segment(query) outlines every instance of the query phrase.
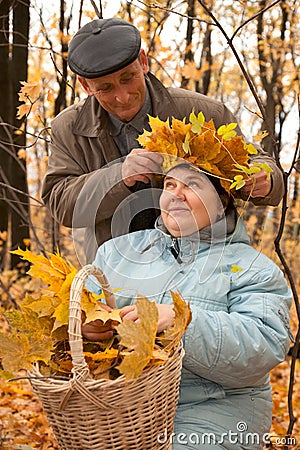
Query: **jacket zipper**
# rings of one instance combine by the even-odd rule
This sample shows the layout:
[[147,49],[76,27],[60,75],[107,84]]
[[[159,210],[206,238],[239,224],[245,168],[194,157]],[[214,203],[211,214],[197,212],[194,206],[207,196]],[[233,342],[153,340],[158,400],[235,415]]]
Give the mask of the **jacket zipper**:
[[182,262],[182,261],[179,255],[180,251],[179,245],[178,243],[178,239],[174,237],[172,237],[172,245],[170,246],[170,250],[172,254],[180,265]]

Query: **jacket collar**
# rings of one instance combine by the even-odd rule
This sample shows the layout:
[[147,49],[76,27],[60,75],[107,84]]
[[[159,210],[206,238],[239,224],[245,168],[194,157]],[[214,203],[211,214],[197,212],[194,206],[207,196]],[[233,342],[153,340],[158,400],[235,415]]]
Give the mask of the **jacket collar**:
[[147,247],[142,250],[142,254],[159,242],[162,248],[168,248],[179,264],[188,264],[194,261],[195,256],[198,252],[211,247],[215,244],[221,244],[225,245],[229,242],[243,242],[249,244],[249,239],[246,232],[245,226],[235,210],[232,210],[220,220],[211,226],[205,228],[189,236],[181,238],[173,238],[165,227],[160,216],[156,221],[155,228],[161,233]]
[[[100,105],[94,96],[90,96],[81,102],[80,102],[82,106],[73,127],[73,132],[75,135],[84,136],[90,138],[100,137],[103,132],[108,133],[109,129],[108,115],[104,109]],[[161,120],[165,120],[170,117],[179,115],[179,111],[167,89],[163,85],[154,75],[149,72],[145,77],[150,96],[152,107],[152,114],[155,116],[159,116]],[[167,109],[165,105],[168,105]]]

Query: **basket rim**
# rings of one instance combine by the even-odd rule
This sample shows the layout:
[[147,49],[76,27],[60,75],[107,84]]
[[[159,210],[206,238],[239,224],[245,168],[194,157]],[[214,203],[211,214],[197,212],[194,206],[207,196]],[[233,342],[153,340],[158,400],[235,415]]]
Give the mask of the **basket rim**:
[[[28,373],[28,378],[30,382],[39,394],[47,392],[47,396],[55,394],[50,389],[55,390],[56,395],[61,392],[62,396],[60,403],[59,409],[64,410],[70,398],[74,392],[78,392],[87,400],[97,406],[106,410],[110,410],[112,406],[105,402],[98,396],[94,395],[93,390],[103,390],[104,393],[106,390],[129,389],[136,385],[142,385],[146,383],[149,376],[157,377],[159,381],[164,376],[160,376],[165,372],[176,371],[180,368],[181,374],[182,362],[185,353],[181,340],[180,343],[176,346],[172,355],[160,364],[155,364],[144,369],[137,379],[126,380],[126,376],[122,375],[114,380],[108,379],[100,379],[96,380],[91,378],[78,379],[77,374],[73,373],[73,377],[69,379],[64,380],[53,377],[43,377],[37,364]],[[114,407],[120,409],[126,409],[125,405],[115,404]]]
[[[173,361],[176,357],[181,359],[184,357],[185,351],[183,345],[181,340],[178,345],[174,349],[173,353],[167,359],[163,361],[159,364],[155,364],[144,368],[141,374],[136,378],[127,381],[125,375],[121,375],[115,379],[109,379],[103,378],[95,379],[91,377],[87,377],[83,382],[88,385],[103,385],[104,388],[106,384],[107,385],[114,385],[126,383],[127,384],[134,383],[142,377],[146,376],[148,372],[165,370]],[[77,376],[73,371],[70,378],[66,378],[51,376],[44,376],[40,371],[39,363],[37,361],[32,367],[32,369],[27,371],[27,378],[30,382],[33,381],[38,381],[47,384],[47,382],[52,385],[55,383],[63,385],[69,385],[72,380]]]

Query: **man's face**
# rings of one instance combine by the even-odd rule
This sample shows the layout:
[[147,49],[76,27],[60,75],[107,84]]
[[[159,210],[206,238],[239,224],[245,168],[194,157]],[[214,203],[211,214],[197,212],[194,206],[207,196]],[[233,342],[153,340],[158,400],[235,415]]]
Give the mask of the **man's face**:
[[146,54],[141,50],[140,58],[124,68],[111,74],[97,78],[91,79],[83,79],[79,77],[79,80],[89,95],[94,95],[102,107],[109,113],[123,122],[128,122],[137,114],[143,105],[146,97],[146,85],[144,76],[148,71],[148,64]]

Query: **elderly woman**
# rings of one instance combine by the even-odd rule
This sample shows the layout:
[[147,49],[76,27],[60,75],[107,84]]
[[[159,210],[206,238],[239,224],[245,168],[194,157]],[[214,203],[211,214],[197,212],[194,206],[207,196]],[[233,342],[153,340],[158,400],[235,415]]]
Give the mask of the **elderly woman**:
[[[190,302],[193,318],[184,338],[185,353],[179,401],[175,421],[175,433],[171,438],[173,442],[173,450],[202,448],[207,449],[261,449],[267,441],[272,415],[272,400],[269,379],[269,371],[284,359],[289,347],[289,308],[291,300],[290,292],[281,270],[268,258],[251,247],[242,221],[238,216],[229,195],[221,186],[218,179],[203,173],[189,165],[179,165],[168,172],[160,199],[161,216],[157,221],[155,230],[140,231],[113,239],[100,247],[94,263],[105,272],[113,288],[124,288],[117,293],[124,320],[139,320],[134,302],[138,293],[156,301],[159,312],[158,332],[172,324],[174,313],[171,303],[170,290],[179,290],[185,299]],[[83,333],[91,340],[110,336],[111,331],[98,323],[83,324]],[[90,279],[87,286],[96,293],[102,292],[99,285]],[[162,434],[157,440],[162,444],[170,438]]]

